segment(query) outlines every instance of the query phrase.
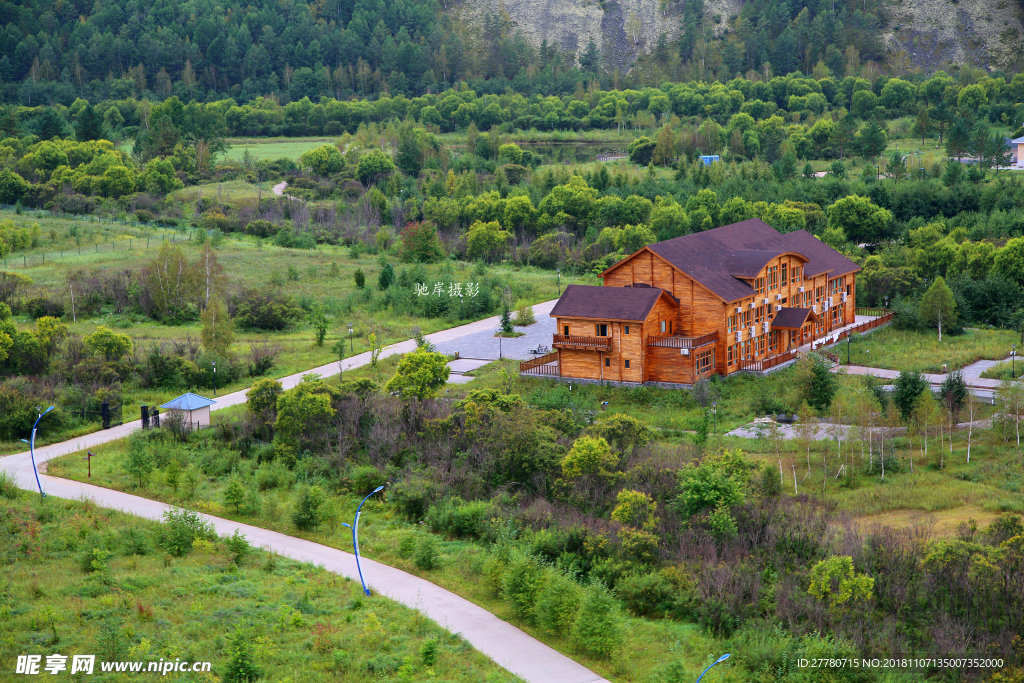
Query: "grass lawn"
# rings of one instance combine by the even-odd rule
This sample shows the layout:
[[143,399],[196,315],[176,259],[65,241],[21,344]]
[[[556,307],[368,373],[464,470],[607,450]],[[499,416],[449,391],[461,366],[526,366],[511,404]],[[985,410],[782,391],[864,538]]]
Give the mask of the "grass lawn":
[[[695,625],[663,620],[649,620],[627,616],[624,626],[625,642],[610,661],[595,659],[578,652],[571,642],[517,619],[510,604],[493,594],[487,586],[482,567],[488,551],[479,544],[462,540],[447,540],[432,536],[421,526],[407,522],[384,502],[373,499],[367,502],[360,518],[360,553],[427,579],[470,600],[612,680],[659,681],[670,667],[681,667],[688,679],[694,679],[722,648],[722,643],[702,633]],[[259,510],[238,512],[222,501],[227,478],[202,475],[191,498],[182,486],[176,494],[161,472],[155,472],[145,486],[138,488],[122,467],[128,442],[121,441],[96,448],[91,483],[184,505],[197,510],[269,528],[345,550],[351,549],[351,531],[340,524],[349,520],[362,496],[349,492],[329,492],[327,504],[328,519],[315,533],[298,532],[290,521],[296,474],[285,470],[276,485],[259,491]],[[433,570],[418,569],[411,556],[409,537],[414,540],[429,535],[436,540],[439,565]],[[49,474],[85,481],[84,462],[75,454],[49,462]],[[179,452],[183,458],[197,457],[203,441],[216,440],[214,429],[197,435]],[[744,680],[742,669],[722,669],[717,680],[735,682]],[[248,477],[254,462],[239,459],[231,466]]]
[[246,151],[256,160],[274,159],[285,158],[296,160],[304,153],[309,150],[325,144],[333,144],[337,138],[326,136],[314,137],[266,137],[244,138],[228,138],[229,149],[220,159],[235,161],[241,161]]
[[[968,329],[961,335],[944,334],[940,342],[937,332],[932,330],[922,332],[898,330],[890,325],[862,336],[854,337],[850,345],[851,364],[905,371],[941,373],[945,363],[950,371],[962,368],[978,360],[986,359],[995,360],[1009,356],[1012,345],[1019,342],[1019,332],[1007,330]],[[846,344],[841,344],[834,349],[844,364],[847,357]]]
[[[224,541],[198,541],[188,555],[176,558],[159,549],[155,540],[158,524],[84,503],[48,498],[41,502],[30,494],[4,491],[0,499],[0,562],[4,567],[0,596],[0,660],[10,672],[19,654],[67,655],[96,654],[96,680],[113,680],[100,676],[100,661],[148,661],[167,660],[210,661],[213,676],[224,676],[239,632],[250,645],[264,681],[291,681],[396,679],[400,680],[503,681],[518,680],[460,639],[416,612],[380,596],[364,597],[358,583],[317,568],[253,549],[236,565]],[[174,674],[182,680],[215,680],[211,675]],[[131,680],[149,681],[166,680],[157,674],[136,674]],[[101,558],[90,568],[86,561]]]

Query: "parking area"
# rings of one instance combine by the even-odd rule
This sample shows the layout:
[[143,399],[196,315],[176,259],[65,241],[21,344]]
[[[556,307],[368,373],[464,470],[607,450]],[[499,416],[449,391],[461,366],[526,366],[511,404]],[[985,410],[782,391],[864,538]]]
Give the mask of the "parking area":
[[499,360],[499,346],[501,357],[522,360],[536,357],[536,354],[531,354],[530,349],[542,345],[550,348],[555,328],[555,319],[547,315],[537,315],[537,322],[530,326],[514,328],[518,332],[522,332],[523,336],[512,338],[499,338],[495,336],[497,328],[467,335],[451,341],[436,344],[437,351],[447,355],[458,353],[460,360],[471,359],[490,361]]

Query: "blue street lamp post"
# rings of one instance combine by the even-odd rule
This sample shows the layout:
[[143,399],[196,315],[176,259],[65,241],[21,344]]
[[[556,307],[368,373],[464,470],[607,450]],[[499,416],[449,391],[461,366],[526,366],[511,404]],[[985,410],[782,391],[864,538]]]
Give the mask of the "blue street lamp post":
[[356,558],[357,568],[364,592],[368,596],[372,595],[367,587],[361,571],[360,559],[358,543],[358,524],[360,512],[363,505],[370,497],[383,490],[383,484],[375,489],[363,499],[357,508],[353,525],[342,523],[344,526],[352,528],[354,553]]
[[709,670],[716,665],[724,661],[730,657],[729,653],[723,655],[710,665],[702,672],[698,678],[696,683],[698,683],[704,675]]
[[[37,484],[40,493],[42,497],[46,497],[42,489],[34,457],[34,443],[38,424],[42,417],[50,412],[54,409],[54,406],[50,406],[44,411],[38,414],[37,418],[33,426],[31,434],[30,441],[22,439],[22,441],[29,444],[30,448],[30,455]],[[37,412],[40,410],[38,407]]]

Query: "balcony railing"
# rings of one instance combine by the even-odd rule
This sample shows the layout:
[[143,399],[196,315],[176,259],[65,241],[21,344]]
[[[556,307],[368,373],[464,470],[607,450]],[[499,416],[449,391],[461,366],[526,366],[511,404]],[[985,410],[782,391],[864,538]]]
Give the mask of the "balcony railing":
[[552,345],[557,348],[572,349],[588,349],[605,351],[610,350],[612,341],[611,337],[601,337],[577,335],[570,335],[554,334]]
[[739,370],[744,371],[759,372],[763,372],[795,359],[797,354],[793,350],[767,358],[747,361],[741,360],[739,363]]
[[696,337],[689,337],[669,335],[651,335],[648,339],[647,346],[687,349],[695,349],[706,345],[715,343],[718,338],[718,332],[713,332],[708,334]]
[[559,376],[559,371],[558,356],[557,352],[553,352],[537,358],[527,360],[520,363],[520,373],[529,375],[550,376]]

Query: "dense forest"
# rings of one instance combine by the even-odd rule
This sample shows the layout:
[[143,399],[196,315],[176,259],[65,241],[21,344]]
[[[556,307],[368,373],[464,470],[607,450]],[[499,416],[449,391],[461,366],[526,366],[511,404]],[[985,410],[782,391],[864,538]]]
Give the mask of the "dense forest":
[[330,97],[340,99],[384,93],[412,96],[441,90],[463,81],[479,92],[568,93],[592,79],[615,85],[654,85],[667,78],[727,78],[746,73],[859,75],[863,66],[876,75],[884,53],[879,36],[884,22],[880,0],[825,2],[805,0],[746,3],[726,36],[715,38],[715,26],[725,20],[717,14],[708,18],[702,0],[677,0],[683,19],[675,38],[663,35],[630,76],[608,69],[599,46],[592,42],[575,56],[543,43],[537,47],[513,31],[506,16],[489,15],[481,28],[464,26],[443,11],[448,5],[434,0],[330,0],[320,3],[256,1],[244,4],[211,0],[183,4],[169,1],[100,3],[70,0],[57,3],[32,1],[2,4],[0,13],[0,98],[25,104],[71,102],[75,99],[179,98],[210,101],[228,97],[243,101],[266,95],[283,102]]

